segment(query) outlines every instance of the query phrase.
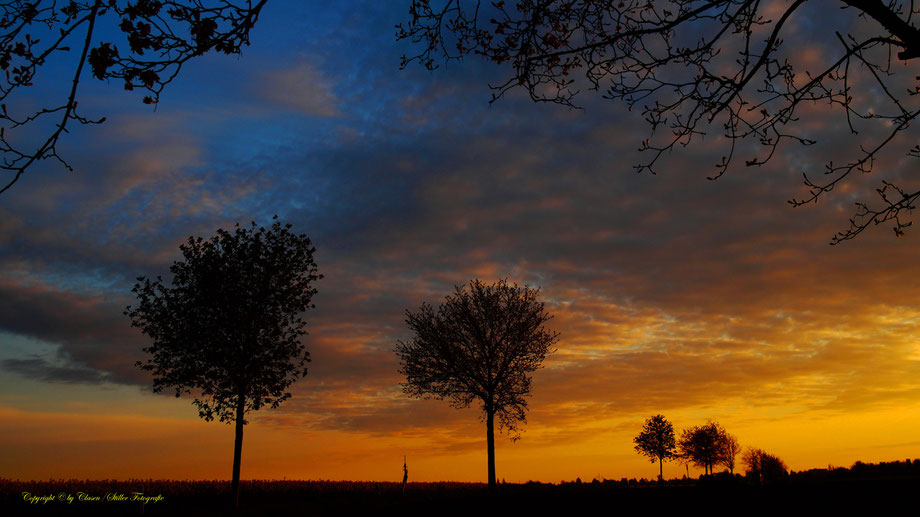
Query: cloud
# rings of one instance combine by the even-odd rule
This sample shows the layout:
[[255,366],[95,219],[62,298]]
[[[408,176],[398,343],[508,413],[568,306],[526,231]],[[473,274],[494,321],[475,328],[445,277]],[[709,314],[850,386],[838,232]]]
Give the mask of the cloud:
[[39,379],[73,383],[87,383],[96,384],[104,381],[131,384],[145,384],[150,381],[133,366],[140,359],[143,342],[140,333],[130,327],[130,321],[121,314],[125,298],[109,298],[99,295],[90,295],[54,290],[42,285],[29,285],[6,281],[0,283],[0,326],[4,331],[30,337],[59,346],[56,361],[63,363],[59,366],[41,358],[10,358],[2,364],[5,370]]
[[[457,284],[478,276],[489,282],[499,278],[541,286],[553,318],[551,326],[562,333],[559,350],[536,375],[532,409],[534,420],[564,427],[585,424],[593,418],[671,408],[717,405],[727,397],[765,404],[828,408],[878,404],[913,396],[914,351],[898,337],[916,332],[912,324],[890,333],[880,318],[911,319],[913,303],[896,272],[909,265],[917,244],[871,237],[865,246],[829,249],[824,242],[837,223],[837,213],[783,209],[786,185],[780,180],[762,183],[736,175],[708,184],[700,175],[632,176],[620,163],[610,172],[598,173],[610,156],[626,148],[627,131],[581,123],[569,139],[522,122],[512,132],[497,128],[465,139],[462,146],[445,144],[455,128],[436,129],[405,149],[425,150],[397,157],[383,143],[325,151],[311,177],[332,179],[320,199],[325,208],[290,211],[296,228],[314,236],[324,280],[318,283],[317,310],[309,312],[310,375],[293,386],[294,397],[270,417],[279,425],[387,434],[434,426],[451,430],[471,417],[436,401],[418,405],[400,393],[394,344],[407,336],[403,312],[424,302],[437,303]],[[60,344],[63,355],[120,381],[147,384],[121,345],[130,343],[135,355],[145,341],[130,332],[120,312],[129,299],[107,298],[9,282],[5,297],[26,313],[9,310],[3,328]],[[51,234],[22,250],[37,255],[59,244],[59,256],[82,257],[77,264],[107,263],[109,274],[119,275],[123,257],[151,255],[141,272],[164,270],[185,229],[151,223],[152,242],[111,240],[111,246],[94,247]],[[7,369],[42,378],[49,365],[10,363]],[[878,265],[870,276],[857,273],[868,260]],[[795,181],[778,163],[769,173]],[[268,184],[267,200],[285,199]],[[872,246],[893,246],[900,246],[880,256]],[[889,373],[882,382],[873,379],[883,370]]]
[[338,107],[340,101],[334,93],[335,85],[325,76],[321,70],[310,64],[302,62],[292,66],[265,71],[250,87],[258,94],[283,109],[293,110],[300,114],[312,117],[336,117],[341,114]]
[[[365,219],[347,234],[329,241],[327,286],[318,297],[316,329],[331,325],[342,333],[336,339],[341,356],[330,363],[317,358],[310,370],[320,377],[325,368],[350,380],[325,395],[309,393],[306,382],[296,396],[311,398],[314,412],[329,414],[325,427],[396,432],[394,422],[426,422],[424,414],[407,414],[405,403],[393,392],[395,364],[389,354],[395,339],[405,335],[401,313],[425,301],[437,303],[453,286],[476,276],[541,285],[555,319],[551,323],[563,333],[558,353],[535,378],[534,416],[558,426],[618,414],[717,405],[729,398],[757,405],[789,405],[801,408],[847,410],[912,398],[913,346],[897,338],[917,332],[912,325],[892,333],[881,320],[910,318],[914,306],[894,272],[908,267],[917,244],[872,238],[863,246],[828,248],[825,240],[839,223],[837,211],[785,210],[786,183],[728,176],[713,185],[692,174],[656,178],[597,172],[608,151],[592,154],[573,142],[589,142],[610,129],[589,130],[570,141],[524,127],[513,137],[491,133],[466,139],[460,148],[440,146],[443,136],[433,135],[417,146],[440,154],[443,165],[418,178],[396,203],[414,207],[407,218]],[[778,162],[770,172],[795,184],[796,178]],[[412,157],[409,170],[426,165],[427,154]],[[360,397],[342,407],[322,401],[346,400],[349,393]],[[860,274],[868,260],[879,273]],[[891,374],[883,381],[875,380],[882,370]],[[881,256],[876,247],[891,249]]]
[[108,380],[108,375],[95,369],[77,366],[56,366],[39,357],[29,359],[5,359],[0,362],[0,368],[10,372],[22,375],[26,377],[47,382],[68,384],[70,383],[99,385]]

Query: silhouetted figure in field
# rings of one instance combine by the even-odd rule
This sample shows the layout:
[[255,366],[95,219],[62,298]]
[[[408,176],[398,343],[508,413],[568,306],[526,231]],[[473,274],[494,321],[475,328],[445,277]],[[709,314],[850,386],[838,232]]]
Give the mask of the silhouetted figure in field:
[[408,476],[408,472],[406,460],[406,458],[404,455],[404,462],[403,469],[404,471],[402,483],[402,493],[405,493],[405,490],[407,482]]

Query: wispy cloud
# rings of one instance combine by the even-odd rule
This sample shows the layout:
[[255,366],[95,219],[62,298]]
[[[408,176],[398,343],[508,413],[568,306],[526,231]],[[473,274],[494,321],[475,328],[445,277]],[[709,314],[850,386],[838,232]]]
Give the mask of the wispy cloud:
[[338,106],[341,102],[334,93],[336,86],[320,69],[306,62],[301,63],[283,68],[266,71],[251,84],[252,90],[272,103],[282,110],[313,117],[335,117],[341,115]]

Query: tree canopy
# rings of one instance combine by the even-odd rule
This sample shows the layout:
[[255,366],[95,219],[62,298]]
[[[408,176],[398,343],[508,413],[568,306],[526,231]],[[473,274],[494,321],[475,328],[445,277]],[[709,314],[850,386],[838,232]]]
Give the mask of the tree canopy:
[[649,457],[652,462],[659,461],[659,483],[663,483],[663,461],[676,456],[676,447],[675,434],[672,423],[662,415],[658,414],[648,418],[645,422],[639,435],[634,438],[635,450],[641,454]]
[[[920,6],[888,0],[841,0],[839,14],[810,1],[764,2],[757,0],[567,0],[547,1],[412,0],[408,20],[397,26],[397,37],[415,43],[414,51],[402,59],[403,67],[414,61],[432,70],[444,62],[475,54],[507,68],[507,80],[493,86],[493,101],[514,89],[523,89],[534,101],[576,106],[576,96],[585,89],[603,92],[604,97],[625,102],[629,109],[639,108],[651,130],[639,145],[646,157],[635,169],[656,172],[661,158],[675,149],[701,141],[707,133],[716,132],[722,152],[709,177],[715,180],[739,160],[749,167],[763,166],[787,143],[811,146],[822,135],[805,124],[798,124],[804,114],[822,113],[825,121],[840,121],[853,136],[854,142],[827,159],[824,174],[805,174],[806,196],[789,200],[795,207],[814,202],[840,184],[873,170],[885,147],[895,142],[902,153],[920,158],[920,146],[895,139],[910,127],[920,112],[916,97],[920,89],[911,60],[920,56],[920,34],[913,16],[920,13]],[[909,216],[920,194],[920,187],[897,185],[891,177],[882,180],[875,203],[859,200],[849,228],[834,237],[831,244],[853,238],[869,226],[891,220],[898,237],[911,222]],[[811,18],[820,14],[820,24]]]
[[723,444],[723,453],[722,464],[729,469],[730,473],[734,475],[734,470],[736,462],[736,458],[742,451],[740,444],[735,436],[727,433],[725,433],[722,440]]
[[747,467],[746,475],[761,484],[768,484],[779,483],[785,481],[788,475],[788,468],[782,459],[761,449],[750,448],[742,455],[742,461]]
[[239,476],[243,428],[246,413],[268,406],[275,408],[292,395],[286,390],[297,379],[306,376],[309,356],[301,339],[306,333],[303,313],[314,306],[311,301],[316,292],[313,283],[322,278],[313,259],[315,249],[307,236],[292,234],[290,224],[282,225],[276,218],[270,228],[236,225],[232,232],[220,229],[208,240],[192,237],[180,247],[183,257],[171,266],[172,281],[169,285],[160,278],[139,277],[132,291],[137,297],[137,305],[127,307],[125,313],[140,330],[152,339],[152,345],[142,349],[152,357],[136,364],[143,370],[153,372],[153,391],[174,390],[175,396],[191,395],[201,417],[208,421],[215,419],[236,425],[233,474],[234,499],[238,499]]
[[487,431],[488,472],[489,487],[495,487],[494,434],[494,418],[498,417],[500,428],[515,432],[526,419],[527,399],[533,382],[529,374],[540,368],[560,335],[544,327],[551,318],[538,298],[539,290],[525,286],[509,285],[505,279],[493,284],[486,284],[477,279],[470,282],[468,286],[455,286],[455,290],[437,309],[424,302],[417,312],[406,311],[406,322],[413,335],[410,340],[397,342],[396,352],[401,362],[400,373],[406,376],[403,391],[413,397],[431,397],[448,399],[454,407],[463,408],[478,400],[485,415]]
[[[156,105],[165,86],[174,80],[187,61],[211,51],[237,55],[249,41],[249,35],[266,0],[244,0],[237,2],[214,0],[73,0],[66,2],[51,0],[7,0],[0,5],[0,69],[6,73],[0,76],[0,194],[8,189],[39,160],[54,159],[70,169],[70,164],[57,152],[57,143],[71,122],[79,124],[100,124],[106,117],[95,118],[78,111],[78,88],[86,67],[93,77],[100,80],[114,79],[128,90],[143,91],[142,102]],[[21,97],[37,82],[44,81],[41,69],[53,60],[66,60],[70,87],[57,98],[37,107]]]
[[730,436],[720,424],[713,422],[708,422],[707,424],[686,429],[681,432],[678,442],[679,454],[683,461],[689,462],[703,468],[705,473],[713,475],[713,466],[726,463],[728,454],[727,447]]

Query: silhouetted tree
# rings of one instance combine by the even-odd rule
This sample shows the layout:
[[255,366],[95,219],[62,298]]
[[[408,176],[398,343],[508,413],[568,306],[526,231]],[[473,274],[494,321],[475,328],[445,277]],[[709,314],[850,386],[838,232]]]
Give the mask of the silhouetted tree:
[[[243,45],[249,44],[249,34],[266,0],[243,0],[236,2],[217,0],[80,0],[64,2],[53,0],[8,0],[0,4],[0,69],[6,72],[0,76],[0,169],[0,193],[7,191],[35,162],[53,158],[69,169],[70,165],[58,154],[57,143],[71,121],[81,124],[100,124],[105,118],[92,119],[78,113],[78,87],[87,64],[93,77],[102,80],[114,79],[123,83],[125,90],[145,90],[142,102],[155,105],[164,87],[174,79],[188,60],[212,50],[228,54],[239,54]],[[67,61],[69,86],[58,98],[48,97],[43,106],[22,98],[40,77],[39,70],[49,62]]]
[[274,408],[291,396],[286,390],[296,379],[306,376],[309,355],[300,339],[306,334],[302,313],[315,306],[310,301],[317,292],[312,283],[322,278],[313,259],[314,249],[309,238],[290,232],[291,224],[282,225],[276,218],[271,228],[236,225],[233,232],[220,229],[208,240],[190,237],[180,248],[184,258],[171,266],[173,281],[167,286],[159,276],[154,281],[140,276],[133,289],[138,299],[137,307],[127,307],[125,313],[154,343],[143,350],[152,356],[137,366],[154,374],[153,390],[175,389],[175,395],[191,394],[202,418],[236,424],[232,484],[234,504],[238,506],[242,439],[246,413],[267,406]]
[[788,475],[788,469],[784,462],[777,456],[767,453],[760,449],[749,448],[742,456],[742,461],[747,467],[746,475],[760,484],[771,484],[784,481]]
[[[583,89],[604,90],[604,96],[640,108],[650,127],[650,137],[641,141],[640,149],[651,154],[635,168],[655,172],[660,156],[701,139],[712,127],[723,135],[723,154],[710,178],[719,178],[740,155],[747,166],[761,166],[772,158],[781,143],[815,144],[813,129],[795,125],[806,110],[837,113],[853,134],[873,128],[843,155],[835,155],[818,180],[805,175],[809,195],[789,201],[796,206],[813,202],[847,178],[871,171],[879,152],[912,124],[920,112],[914,97],[920,90],[916,70],[906,65],[920,54],[920,32],[912,15],[920,13],[920,6],[888,0],[839,0],[843,12],[828,15],[816,10],[828,7],[808,0],[794,0],[781,4],[748,0],[526,0],[487,2],[476,0],[412,0],[408,21],[397,26],[397,37],[417,44],[417,51],[402,60],[402,67],[413,61],[433,70],[440,62],[476,55],[510,68],[507,80],[493,87],[493,101],[515,88],[523,88],[533,100],[574,106],[574,97]],[[832,244],[855,237],[870,224],[893,220],[897,236],[910,224],[908,217],[920,194],[920,189],[904,189],[883,180],[877,207],[859,203],[850,228],[834,237]],[[804,18],[812,28],[812,16],[822,13],[813,31],[796,33],[796,18]],[[920,158],[920,146],[913,146],[907,153]],[[802,47],[810,44],[816,52],[804,52]]]
[[684,460],[703,468],[706,474],[713,474],[713,466],[724,463],[725,459],[725,438],[727,434],[720,424],[709,422],[707,424],[683,430],[678,441],[679,454]]
[[635,450],[649,458],[653,464],[657,458],[659,464],[659,484],[663,484],[663,461],[675,457],[676,451],[675,433],[672,424],[662,415],[658,414],[647,419],[640,434],[634,438]]
[[459,285],[436,310],[425,302],[416,313],[406,310],[406,322],[414,335],[410,341],[398,341],[396,352],[401,361],[400,373],[407,377],[402,389],[410,396],[447,398],[454,407],[463,408],[478,400],[485,415],[487,436],[488,482],[492,489],[495,485],[494,421],[498,417],[500,429],[515,433],[520,423],[526,422],[527,397],[531,388],[530,373],[540,368],[559,335],[545,328],[544,324],[552,318],[538,299],[539,289],[509,285],[505,279],[488,286],[477,279],[470,282],[469,287]]
[[729,469],[730,473],[734,474],[735,461],[738,454],[740,454],[742,449],[736,437],[725,432],[721,440],[723,448],[723,453],[722,464]]

